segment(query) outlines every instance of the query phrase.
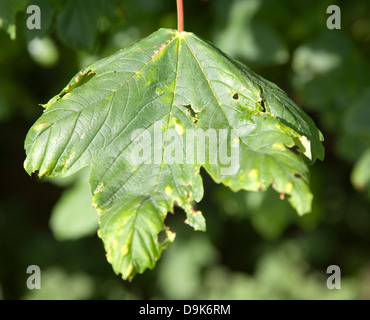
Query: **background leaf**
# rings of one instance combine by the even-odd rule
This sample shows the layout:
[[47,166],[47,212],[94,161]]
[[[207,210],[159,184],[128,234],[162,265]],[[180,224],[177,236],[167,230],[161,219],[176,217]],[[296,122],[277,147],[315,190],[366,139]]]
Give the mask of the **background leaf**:
[[288,60],[289,54],[283,41],[281,36],[265,21],[260,18],[255,17],[262,5],[262,2],[258,0],[248,1],[242,1],[234,1],[231,7],[226,28],[216,34],[216,40],[215,44],[227,53],[240,59],[243,59],[249,63],[253,63],[260,65],[283,64]]
[[353,184],[358,190],[362,191],[367,190],[368,192],[369,197],[370,195],[370,150],[368,149],[360,158],[357,162],[352,172],[351,179]]
[[99,28],[100,19],[107,16],[111,19],[115,17],[114,2],[108,2],[100,0],[67,0],[57,19],[56,25],[58,34],[64,43],[74,48],[83,49],[91,51],[93,50]]
[[86,173],[77,175],[74,183],[72,187],[65,191],[53,209],[50,220],[50,227],[55,237],[59,240],[73,240],[96,233],[98,226],[98,216],[95,210],[91,206],[92,198],[87,181],[89,172],[85,170]]
[[28,1],[29,0],[11,0],[13,1],[5,0],[0,0],[0,29],[4,29],[8,34],[13,41],[16,37],[16,13],[21,10],[24,10]]

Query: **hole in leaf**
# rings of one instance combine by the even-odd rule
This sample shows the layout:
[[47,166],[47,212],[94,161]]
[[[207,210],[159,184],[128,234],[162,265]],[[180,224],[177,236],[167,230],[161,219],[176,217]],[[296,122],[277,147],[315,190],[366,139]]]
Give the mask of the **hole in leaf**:
[[299,150],[298,146],[295,145],[291,147],[286,147],[294,153],[294,154],[298,155],[299,153],[298,148]]
[[295,178],[302,178],[302,174],[298,172],[295,172],[294,175]]
[[237,94],[236,92],[233,96],[234,101],[235,100],[238,100],[239,98],[238,92]]
[[68,85],[59,95],[59,98],[61,98],[74,89],[86,83],[97,74],[91,70],[89,70],[85,73],[80,73],[72,84]]
[[167,237],[167,236],[166,232],[162,230],[163,231],[159,232],[158,237],[158,242],[162,244],[163,243],[166,241]]
[[188,113],[190,113],[191,117],[195,117],[196,114],[192,108],[190,104],[185,106],[184,106],[187,110]]
[[198,113],[194,111],[190,104],[185,106],[184,106],[187,110],[187,111],[193,119],[194,124],[197,125],[198,121],[197,115]]
[[266,109],[265,104],[263,99],[261,98],[262,99],[258,100],[258,102],[261,106],[262,108],[262,112],[265,113],[266,111]]
[[31,177],[32,178],[36,180],[40,180],[43,179],[39,177],[39,170],[37,170],[32,172],[31,173],[30,175]]

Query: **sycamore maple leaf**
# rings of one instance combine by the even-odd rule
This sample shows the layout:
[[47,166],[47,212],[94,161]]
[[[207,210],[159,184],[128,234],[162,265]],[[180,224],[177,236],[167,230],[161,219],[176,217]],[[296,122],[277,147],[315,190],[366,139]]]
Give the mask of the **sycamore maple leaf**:
[[[153,268],[165,248],[176,236],[165,225],[164,221],[168,212],[172,212],[175,204],[183,208],[188,216],[186,222],[198,230],[205,230],[205,222],[201,213],[193,208],[194,201],[199,202],[203,196],[202,179],[199,172],[202,166],[215,181],[235,190],[263,191],[271,185],[277,192],[286,197],[299,214],[310,212],[312,197],[308,184],[309,176],[307,164],[323,158],[322,135],[313,122],[283,91],[192,33],[161,29],[148,37],[106,58],[94,63],[78,73],[62,92],[48,102],[43,113],[30,130],[25,141],[26,154],[25,168],[29,174],[37,171],[39,176],[66,176],[90,165],[90,184],[94,207],[101,213],[99,235],[104,243],[108,259],[116,273],[121,273],[124,279],[129,279],[148,268]],[[132,157],[133,152],[139,152],[141,161],[135,162]],[[163,230],[167,238],[159,242],[158,235]],[[195,148],[194,141],[201,141],[203,149]],[[192,133],[192,142],[186,140],[188,132]],[[187,159],[178,160],[182,151]]]

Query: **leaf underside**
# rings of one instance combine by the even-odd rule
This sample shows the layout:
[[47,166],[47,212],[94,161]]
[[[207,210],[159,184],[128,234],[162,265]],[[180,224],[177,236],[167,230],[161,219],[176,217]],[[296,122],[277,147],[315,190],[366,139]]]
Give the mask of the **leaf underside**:
[[[217,183],[222,183],[234,190],[262,191],[271,186],[281,195],[286,197],[299,214],[310,212],[312,197],[308,185],[309,175],[307,164],[323,158],[322,136],[311,119],[275,85],[265,80],[192,33],[161,29],[148,37],[116,53],[89,66],[77,74],[62,92],[46,103],[44,112],[29,131],[25,141],[27,157],[24,165],[29,174],[37,171],[39,176],[69,175],[87,166],[91,167],[90,184],[94,207],[101,214],[99,234],[105,245],[108,260],[116,273],[121,273],[124,279],[130,279],[147,268],[153,268],[162,251],[174,238],[174,234],[165,225],[164,221],[168,212],[172,212],[175,204],[183,208],[187,215],[186,222],[197,230],[205,230],[205,221],[201,213],[192,208],[194,201],[199,202],[203,196],[203,183],[199,173],[201,165]],[[177,152],[179,144],[185,149],[184,139],[186,132],[200,130],[208,133],[213,129],[219,136],[219,148],[224,141],[219,132],[237,130],[238,137],[229,143],[225,153],[230,153],[232,144],[238,143],[238,162],[231,175],[227,170],[228,164],[219,160],[214,162],[207,143],[204,161],[173,163],[167,160],[170,153]],[[151,145],[157,152],[150,152],[145,162],[136,165],[129,159],[137,145],[132,133],[143,128],[154,138],[159,123],[161,136],[151,141]],[[165,240],[158,239],[159,233],[165,231]]]

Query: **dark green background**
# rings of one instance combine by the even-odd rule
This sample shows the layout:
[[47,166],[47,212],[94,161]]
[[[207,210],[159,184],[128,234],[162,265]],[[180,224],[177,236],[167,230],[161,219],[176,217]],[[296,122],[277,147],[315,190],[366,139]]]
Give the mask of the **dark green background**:
[[[311,184],[314,197],[313,212],[300,218],[286,201],[281,201],[277,193],[233,193],[223,186],[215,185],[204,171],[205,197],[198,207],[205,215],[208,231],[204,233],[194,231],[182,222],[186,215],[180,209],[166,221],[177,234],[175,242],[164,253],[156,268],[136,277],[131,283],[125,282],[115,275],[106,260],[103,245],[90,226],[85,234],[73,234],[74,239],[58,241],[69,236],[58,235],[58,228],[83,230],[84,223],[76,220],[50,227],[49,218],[64,191],[79,183],[79,177],[53,183],[30,178],[23,169],[24,154],[23,142],[29,128],[42,112],[41,104],[45,103],[65,86],[75,73],[88,64],[148,35],[160,27],[176,28],[176,0],[60,0],[18,1],[0,0],[0,20],[3,26],[16,23],[16,39],[12,41],[5,30],[0,30],[0,291],[0,299],[226,299],[370,299],[370,161],[365,159],[370,149],[370,6],[368,1],[222,0],[185,0],[185,28],[210,41],[227,53],[241,60],[259,74],[276,83],[313,118],[325,137],[326,159],[311,167]],[[38,4],[42,11],[42,31],[27,31],[25,9],[29,4]],[[326,27],[327,7],[336,3],[341,9],[341,30],[330,30]],[[30,265],[39,265],[42,273],[41,290],[28,290],[26,269]],[[326,286],[328,265],[339,265],[342,275],[341,290],[329,290]]]

